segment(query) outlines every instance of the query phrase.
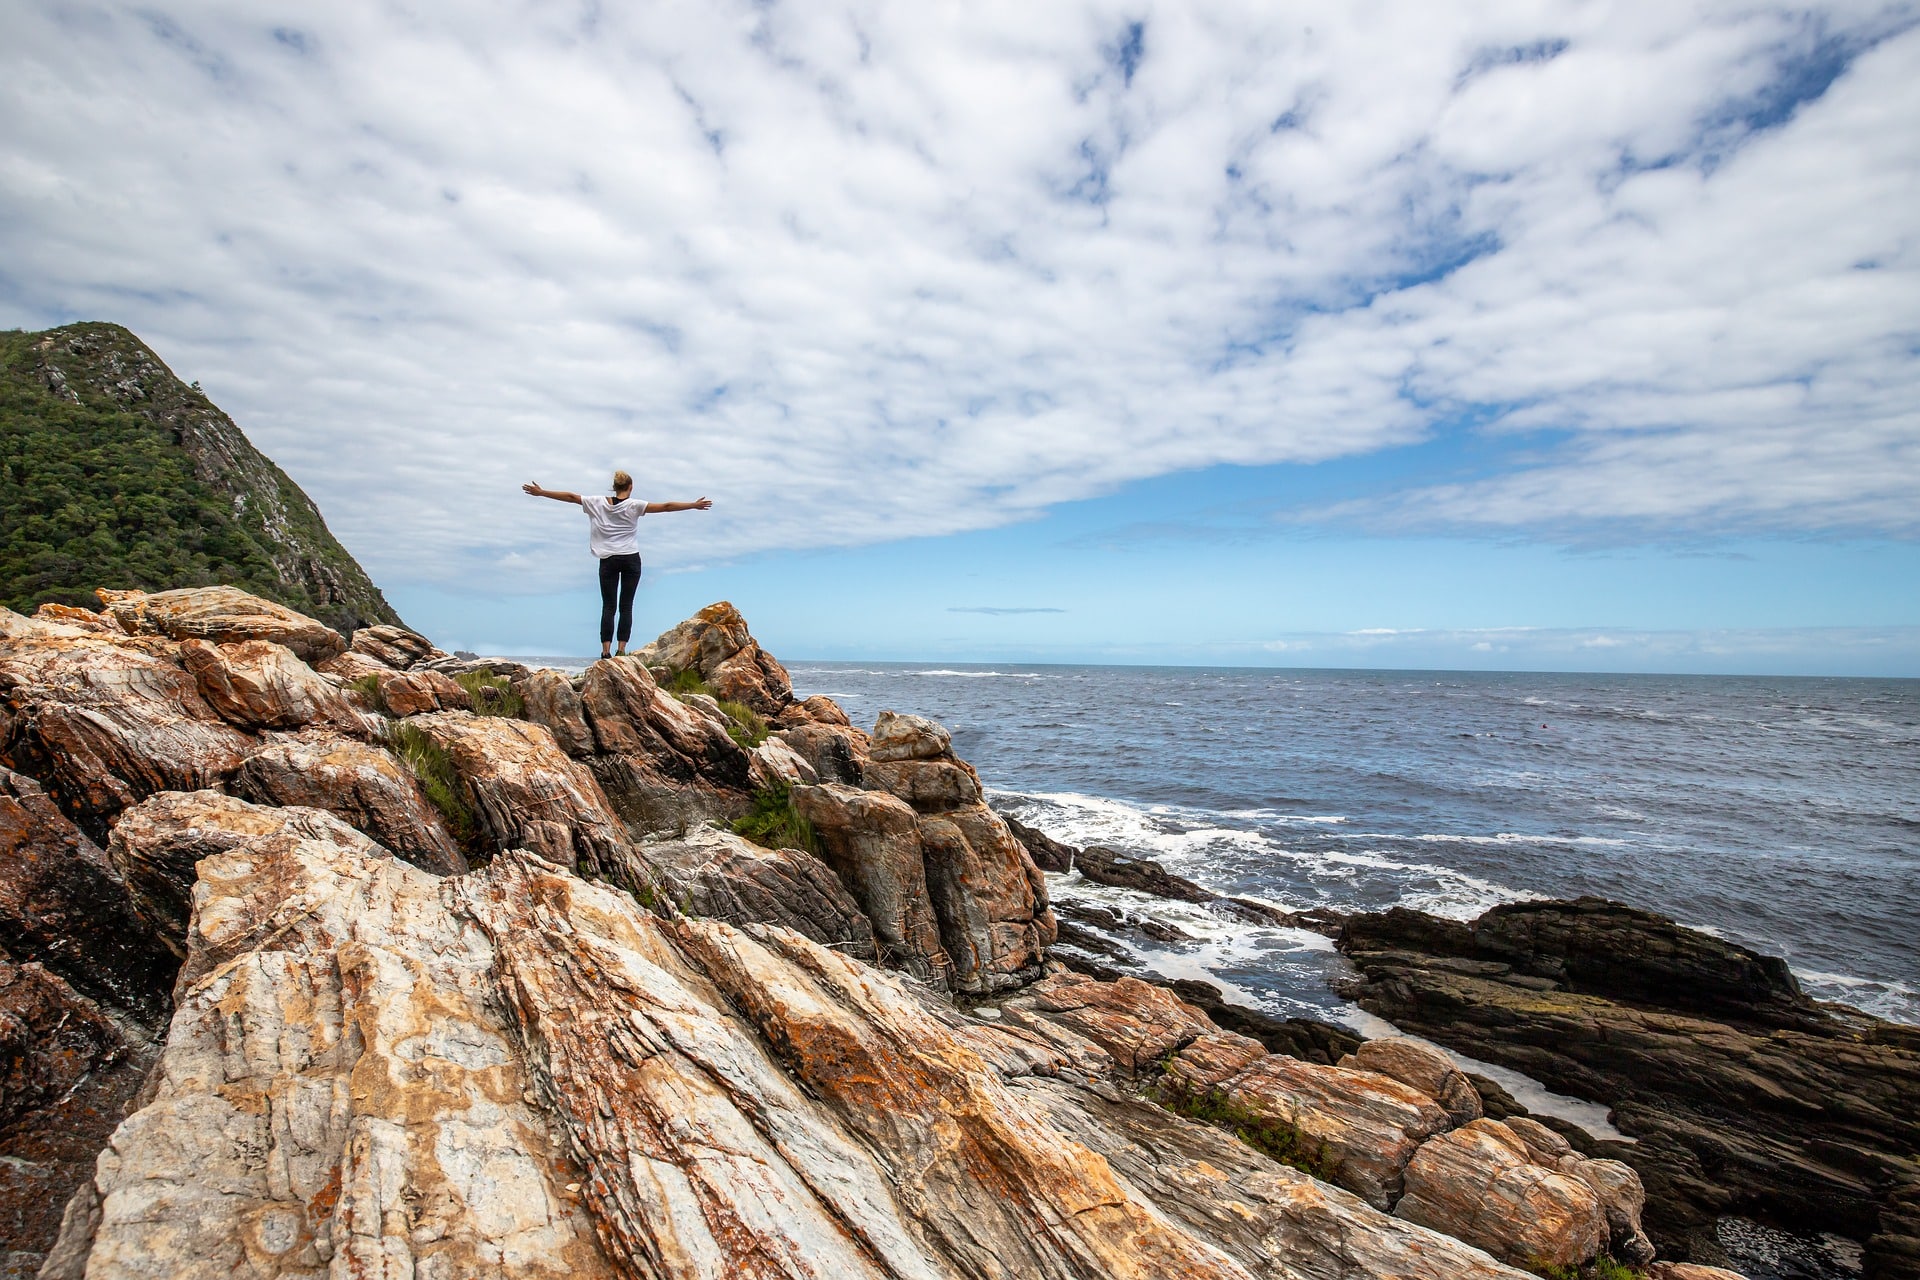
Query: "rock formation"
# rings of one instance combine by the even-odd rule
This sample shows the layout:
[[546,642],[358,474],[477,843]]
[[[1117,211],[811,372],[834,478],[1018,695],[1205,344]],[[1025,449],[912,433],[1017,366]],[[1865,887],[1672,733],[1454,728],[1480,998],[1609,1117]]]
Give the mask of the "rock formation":
[[1347,994],[1407,1030],[1531,1075],[1559,1091],[1604,1103],[1632,1143],[1586,1143],[1584,1150],[1632,1165],[1646,1185],[1646,1227],[1663,1255],[1709,1262],[1723,1260],[1711,1234],[1714,1220],[1727,1213],[1746,1214],[1811,1233],[1836,1231],[1866,1243],[1869,1272],[1884,1277],[1920,1276],[1920,1245],[1910,1210],[1920,1171],[1920,1032],[1804,998],[1781,962],[1618,903],[1586,897],[1572,902],[1529,902],[1500,906],[1467,924],[1400,910],[1351,918],[1339,942],[1361,973]]
[[[598,662],[580,677],[445,655],[400,627],[366,628],[349,641],[242,592],[113,596],[105,613],[0,614],[0,1157],[0,1216],[50,1277],[186,1276],[1090,1276],[1515,1278],[1521,1266],[1647,1259],[1638,1175],[1519,1116],[1487,1117],[1474,1085],[1431,1047],[1235,1013],[1207,990],[1071,972],[1048,956],[1055,929],[1046,880],[937,723],[887,711],[866,734],[824,697],[801,701],[729,605],[709,608],[631,659]],[[1489,936],[1534,970],[1552,950],[1570,981],[1627,983],[1539,921]],[[692,671],[727,700],[668,692],[654,672]],[[1771,1004],[1779,1034],[1809,1035],[1803,1004]],[[1754,979],[1734,964],[1711,999],[1744,999]],[[760,844],[715,826],[740,813]],[[57,1239],[48,1213],[73,1190]]]

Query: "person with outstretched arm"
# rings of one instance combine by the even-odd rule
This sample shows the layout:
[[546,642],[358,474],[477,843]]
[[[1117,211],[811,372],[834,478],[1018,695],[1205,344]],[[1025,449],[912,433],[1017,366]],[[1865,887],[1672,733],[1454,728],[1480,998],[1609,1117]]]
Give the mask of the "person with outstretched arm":
[[590,547],[599,562],[599,581],[602,603],[600,630],[601,657],[617,656],[609,650],[616,636],[616,606],[618,615],[618,655],[625,655],[632,631],[634,598],[642,571],[636,528],[641,515],[711,509],[712,501],[704,496],[692,502],[645,503],[632,499],[633,478],[624,470],[614,472],[612,497],[548,490],[531,481],[521,487],[528,495],[581,505],[590,523]]

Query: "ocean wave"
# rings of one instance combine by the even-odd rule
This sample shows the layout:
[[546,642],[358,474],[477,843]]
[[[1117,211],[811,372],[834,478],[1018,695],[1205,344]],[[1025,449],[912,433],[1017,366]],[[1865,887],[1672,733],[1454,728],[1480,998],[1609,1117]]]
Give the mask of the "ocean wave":
[[899,673],[913,676],[967,678],[1001,678],[1031,680],[1042,680],[1059,679],[1059,676],[1041,673],[986,671],[966,671],[951,669],[929,669]]
[[1920,1023],[1920,989],[1909,983],[1893,979],[1878,979],[1793,967],[1793,973],[1807,993],[1817,999],[1849,1005],[1877,1017],[1907,1024]]

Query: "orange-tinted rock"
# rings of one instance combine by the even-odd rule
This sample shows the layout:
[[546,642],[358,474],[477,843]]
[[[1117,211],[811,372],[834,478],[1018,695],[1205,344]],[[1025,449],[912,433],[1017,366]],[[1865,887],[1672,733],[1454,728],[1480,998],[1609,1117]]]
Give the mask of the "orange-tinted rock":
[[314,665],[315,670],[325,676],[329,676],[342,685],[361,680],[369,676],[378,677],[388,672],[390,668],[351,649]]
[[633,832],[677,830],[714,818],[729,818],[745,811],[749,791],[755,784],[755,765],[750,755],[727,734],[724,716],[711,716],[661,690],[638,657],[599,660],[587,670],[579,698],[598,753],[590,764],[616,811]]
[[1473,1085],[1445,1054],[1432,1045],[1406,1037],[1384,1037],[1364,1042],[1352,1055],[1341,1060],[1338,1065],[1376,1072],[1412,1086],[1439,1103],[1456,1125],[1468,1123],[1483,1116],[1482,1102]]
[[1011,1009],[1028,1009],[1061,1023],[1105,1049],[1120,1068],[1130,1074],[1140,1074],[1155,1068],[1163,1059],[1202,1036],[1219,1032],[1205,1015],[1165,989],[1129,977],[1107,982],[1068,972],[1035,984],[1025,996],[1008,1004]]
[[1232,1101],[1292,1126],[1310,1146],[1319,1148],[1335,1182],[1383,1210],[1392,1206],[1401,1195],[1403,1170],[1424,1141],[1450,1127],[1450,1118],[1431,1098],[1407,1085],[1372,1072],[1322,1066],[1274,1054],[1259,1061],[1221,1086]]
[[473,810],[482,844],[492,852],[522,847],[566,868],[580,865],[604,875],[621,875],[626,869],[626,834],[592,773],[563,753],[547,729],[521,720],[456,712],[441,712],[415,717],[408,721],[447,752]]
[[184,958],[198,864],[202,858],[274,837],[321,840],[368,858],[388,856],[385,849],[330,814],[316,809],[266,807],[213,791],[157,793],[124,813],[113,829],[107,851],[115,871],[124,879],[133,907],[171,951]]
[[9,1126],[30,1111],[53,1102],[129,1049],[128,1042],[111,1018],[93,1002],[38,963],[15,964],[0,949],[0,1127]]
[[388,714],[401,718],[445,710],[467,710],[471,701],[465,689],[451,678],[437,671],[419,670],[407,672],[383,672],[378,677],[378,699]]
[[696,672],[721,698],[744,703],[765,717],[776,717],[793,701],[790,677],[783,667],[754,641],[742,616],[729,602],[719,602],[705,608],[637,652],[649,666]]
[[148,593],[133,591],[97,591],[118,624],[130,634],[163,634],[177,640],[193,638],[222,643],[264,639],[284,645],[310,664],[335,656],[346,648],[346,641],[337,631],[299,612],[230,586],[209,586]]
[[864,785],[885,790],[905,800],[922,814],[938,814],[964,806],[981,804],[982,793],[978,777],[970,767],[953,759],[937,760],[870,761],[863,769]]
[[1577,1266],[1595,1257],[1608,1241],[1607,1220],[1598,1195],[1584,1181],[1528,1161],[1523,1144],[1498,1121],[1480,1119],[1424,1142],[1405,1168],[1405,1192],[1394,1209],[1395,1215],[1450,1234],[1506,1260],[1534,1265]]
[[594,753],[595,745],[591,730],[585,720],[581,699],[572,682],[564,673],[550,669],[536,669],[514,685],[524,704],[524,718],[544,726],[552,733],[559,746],[571,756],[584,757]]
[[857,729],[809,722],[781,730],[776,735],[807,760],[820,781],[838,783],[858,787],[864,785],[864,771],[868,762],[865,735]]
[[181,642],[181,657],[203,697],[223,718],[243,729],[289,729],[320,721],[342,731],[364,734],[368,730],[338,690],[285,647],[270,641],[257,640],[220,644],[189,638]]
[[404,671],[423,661],[447,656],[424,637],[405,628],[389,625],[376,625],[354,631],[349,647],[351,651],[389,669]]
[[1178,1086],[1195,1093],[1204,1093],[1237,1074],[1266,1056],[1268,1051],[1261,1042],[1237,1033],[1215,1031],[1200,1036],[1178,1051],[1168,1065],[1168,1073]]
[[951,735],[944,727],[929,719],[915,715],[905,715],[882,710],[870,737],[869,754],[874,761],[934,760],[951,756]]
[[782,727],[795,727],[807,724],[817,724],[829,726],[850,727],[851,722],[844,711],[831,697],[824,695],[813,695],[803,700],[790,704],[779,713],[778,722]]
[[813,826],[821,842],[824,860],[836,873],[871,922],[883,962],[903,968],[923,980],[945,985],[952,980],[952,962],[942,944],[940,926],[927,890],[926,869],[920,843],[917,817],[909,805],[885,793],[861,791],[836,784],[793,787],[791,794],[796,808]]
[[428,800],[416,778],[386,749],[317,727],[297,734],[271,734],[241,765],[232,783],[237,794],[262,805],[306,807],[328,811],[402,858],[438,875],[464,873],[469,867],[440,812]]
[[33,617],[54,623],[74,626],[103,634],[114,635],[126,634],[111,614],[96,612],[82,608],[53,602],[39,604]]
[[143,651],[133,643],[75,628],[35,622],[0,609],[0,763],[39,779],[67,814],[100,839],[109,820],[122,809],[157,791],[204,788],[229,778],[251,744],[251,738],[222,721],[178,662]]

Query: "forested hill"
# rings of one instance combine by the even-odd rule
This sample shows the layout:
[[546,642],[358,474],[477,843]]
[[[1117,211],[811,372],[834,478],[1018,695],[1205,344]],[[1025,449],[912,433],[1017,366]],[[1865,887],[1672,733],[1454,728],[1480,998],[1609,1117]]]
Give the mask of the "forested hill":
[[186,386],[132,333],[116,324],[82,323],[40,332],[0,331],[0,604],[25,613],[47,600],[95,607],[92,590],[102,584],[150,591],[229,582],[319,618],[342,631],[399,619],[362,568],[329,532],[314,502],[195,387]]

